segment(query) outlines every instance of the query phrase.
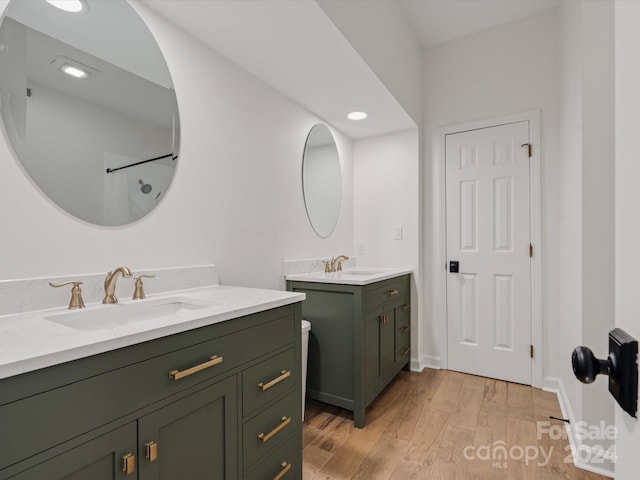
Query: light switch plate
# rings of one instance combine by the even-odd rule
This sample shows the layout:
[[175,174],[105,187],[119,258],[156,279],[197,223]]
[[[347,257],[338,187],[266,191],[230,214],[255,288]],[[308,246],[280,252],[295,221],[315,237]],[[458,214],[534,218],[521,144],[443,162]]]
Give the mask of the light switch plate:
[[403,238],[403,227],[401,226],[395,226],[393,229],[394,236],[394,240],[402,240]]

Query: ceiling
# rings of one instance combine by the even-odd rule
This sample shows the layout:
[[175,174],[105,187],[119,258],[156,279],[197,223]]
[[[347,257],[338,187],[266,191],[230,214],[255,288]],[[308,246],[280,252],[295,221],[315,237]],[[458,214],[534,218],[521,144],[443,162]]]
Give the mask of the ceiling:
[[558,6],[560,0],[396,0],[422,47],[426,48],[524,18],[528,16],[535,15]]
[[[145,5],[261,79],[351,138],[357,139],[416,127],[414,122],[314,0],[268,0],[139,0]],[[560,0],[339,0],[359,2],[364,12],[369,2],[390,1],[397,3],[420,45],[425,48],[523,18],[556,7]],[[371,116],[362,122],[347,121],[346,114],[353,110],[366,110]]]

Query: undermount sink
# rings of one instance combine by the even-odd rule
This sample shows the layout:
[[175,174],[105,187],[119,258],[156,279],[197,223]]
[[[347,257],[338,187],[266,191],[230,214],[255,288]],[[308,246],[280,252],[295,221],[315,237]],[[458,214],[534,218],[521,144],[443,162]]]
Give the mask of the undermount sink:
[[104,305],[94,308],[66,312],[42,317],[46,320],[79,330],[90,331],[106,330],[145,321],[169,317],[212,306],[210,302],[178,297],[172,297],[163,299],[151,300],[144,300],[134,303]]

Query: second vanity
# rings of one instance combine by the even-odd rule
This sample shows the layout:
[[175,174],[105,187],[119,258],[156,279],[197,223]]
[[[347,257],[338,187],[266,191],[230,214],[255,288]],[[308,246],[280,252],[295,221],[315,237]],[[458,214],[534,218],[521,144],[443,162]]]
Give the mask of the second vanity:
[[[302,479],[301,442],[301,304],[304,294],[221,286],[185,290],[166,299],[142,300],[150,303],[107,305],[72,312],[34,313],[0,317],[0,479],[195,479],[199,478],[250,479]],[[107,318],[104,311],[127,312],[139,305],[155,307],[170,304],[175,308],[172,314],[124,323],[112,322],[105,328],[74,322],[74,314]]]
[[316,272],[287,276],[287,290],[306,294],[306,299],[302,306],[302,318],[311,322],[311,333],[309,342],[306,397],[354,411],[354,425],[362,428],[365,424],[365,410],[402,368],[407,368],[410,360],[410,269],[355,269],[328,273]]

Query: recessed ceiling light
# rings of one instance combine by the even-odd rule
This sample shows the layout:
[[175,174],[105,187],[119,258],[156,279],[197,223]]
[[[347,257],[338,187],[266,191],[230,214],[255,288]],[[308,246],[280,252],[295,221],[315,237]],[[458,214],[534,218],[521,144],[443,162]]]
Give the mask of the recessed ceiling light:
[[360,111],[355,111],[348,114],[347,117],[352,120],[362,120],[366,118],[367,118],[368,114],[366,112]]
[[57,8],[67,12],[76,13],[82,11],[84,8],[84,3],[80,0],[46,0],[48,3]]
[[69,75],[73,76],[73,77],[82,79],[87,77],[88,73],[81,69],[67,64],[66,64],[61,67],[60,66],[60,70]]
[[64,56],[59,56],[51,62],[50,66],[58,70],[75,78],[82,79],[90,79],[99,73],[98,70],[75,60]]

